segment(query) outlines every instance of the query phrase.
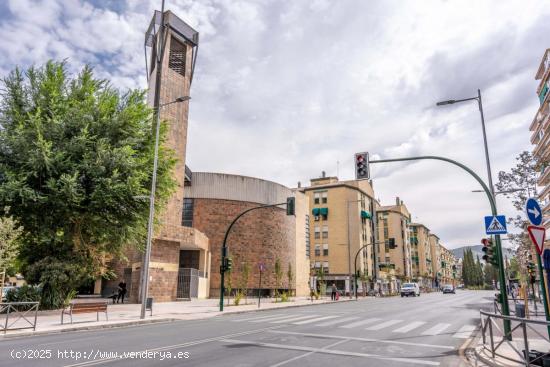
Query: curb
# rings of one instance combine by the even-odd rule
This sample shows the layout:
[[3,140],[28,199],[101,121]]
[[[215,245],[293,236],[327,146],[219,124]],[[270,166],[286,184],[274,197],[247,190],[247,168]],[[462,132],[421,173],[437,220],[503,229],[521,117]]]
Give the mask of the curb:
[[182,321],[178,319],[172,318],[160,318],[158,319],[153,319],[139,320],[123,322],[114,323],[110,324],[92,325],[72,327],[62,329],[50,330],[36,331],[24,332],[13,334],[5,334],[0,336],[0,340],[5,339],[19,338],[22,337],[39,336],[53,334],[57,334],[69,332],[87,331],[94,330],[117,328],[131,326],[169,322]]
[[227,315],[247,313],[254,312],[259,312],[276,310],[281,309],[294,308],[310,306],[318,306],[337,303],[342,302],[351,302],[356,300],[354,299],[341,299],[338,301],[333,301],[320,303],[316,303],[300,304],[293,305],[291,304],[283,307],[263,308],[246,310],[242,310],[230,312],[222,312],[218,315],[214,315],[214,317],[219,316],[223,316]]

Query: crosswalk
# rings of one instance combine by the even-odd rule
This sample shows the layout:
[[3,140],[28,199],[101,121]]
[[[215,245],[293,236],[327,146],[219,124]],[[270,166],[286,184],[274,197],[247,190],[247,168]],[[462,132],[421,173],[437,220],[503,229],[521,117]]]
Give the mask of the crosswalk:
[[453,325],[450,323],[429,323],[425,321],[412,321],[406,322],[402,320],[393,319],[371,318],[366,318],[358,316],[341,315],[292,313],[293,314],[273,314],[266,316],[257,316],[233,319],[232,322],[243,322],[260,323],[298,325],[317,327],[327,327],[347,329],[361,329],[369,331],[377,331],[388,330],[393,333],[403,334],[410,333],[415,333],[422,336],[433,336],[445,334],[451,335],[453,338],[466,339],[472,336],[477,327],[476,325]]

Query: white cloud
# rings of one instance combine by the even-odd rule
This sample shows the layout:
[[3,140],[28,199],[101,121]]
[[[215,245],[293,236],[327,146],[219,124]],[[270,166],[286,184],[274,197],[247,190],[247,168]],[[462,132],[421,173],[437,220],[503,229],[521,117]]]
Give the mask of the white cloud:
[[[351,179],[353,152],[367,150],[382,157],[413,155],[443,155],[464,162],[486,178],[479,114],[475,102],[437,108],[433,105],[440,99],[471,97],[482,89],[494,176],[513,165],[516,153],[530,148],[528,126],[537,108],[534,74],[547,44],[549,10],[544,1],[500,2],[496,1],[368,1],[278,1],[166,0],[167,7],[200,32],[200,46],[192,91],[187,162],[193,170],[222,171],[265,178],[291,186],[318,176],[322,170],[335,175],[338,160],[340,179]],[[93,64],[98,75],[109,79],[119,88],[145,87],[143,37],[154,9],[160,7],[160,1],[10,0],[0,18],[0,72],[2,76],[17,65],[41,64],[50,58],[68,58],[75,72],[85,63]],[[488,213],[486,199],[469,191],[477,188],[476,183],[458,169],[437,161],[373,166],[376,195],[389,204],[399,195],[413,214],[451,246],[476,243],[482,235],[482,216]],[[513,215],[512,206],[498,199],[504,214]]]

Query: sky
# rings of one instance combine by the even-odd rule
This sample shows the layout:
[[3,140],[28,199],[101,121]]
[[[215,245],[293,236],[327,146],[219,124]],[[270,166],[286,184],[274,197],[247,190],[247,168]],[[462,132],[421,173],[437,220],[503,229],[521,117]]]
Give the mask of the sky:
[[[343,180],[354,179],[353,153],[367,151],[375,158],[394,158],[419,155],[437,155],[455,159],[473,168],[483,179],[487,178],[479,111],[475,101],[436,108],[436,101],[474,97],[481,88],[493,176],[514,166],[516,157],[522,150],[531,150],[529,126],[538,108],[535,74],[548,43],[550,7],[546,1],[374,1],[166,0],[166,6],[200,33],[200,42],[191,96],[186,164],[194,171],[223,172],[258,177],[293,187],[320,176],[322,171]],[[146,88],[143,38],[154,9],[160,9],[162,0],[0,0],[0,78],[18,66],[41,65],[49,59],[67,59],[73,73],[87,64],[93,66],[97,75],[111,80],[118,89]],[[481,187],[472,178],[456,167],[435,160],[410,163],[373,164],[371,169],[376,197],[385,205],[394,203],[397,195],[406,203],[414,221],[424,223],[448,248],[477,244],[484,235],[483,216],[491,214],[485,194],[470,192]],[[498,197],[499,211],[514,216],[514,209],[504,197]]]

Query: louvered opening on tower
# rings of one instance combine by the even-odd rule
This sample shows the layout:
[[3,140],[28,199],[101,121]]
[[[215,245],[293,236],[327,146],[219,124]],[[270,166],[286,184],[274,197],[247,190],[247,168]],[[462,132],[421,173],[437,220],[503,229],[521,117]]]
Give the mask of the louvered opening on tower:
[[173,70],[183,76],[185,76],[186,47],[184,44],[172,37],[170,42],[169,59],[169,68]]

